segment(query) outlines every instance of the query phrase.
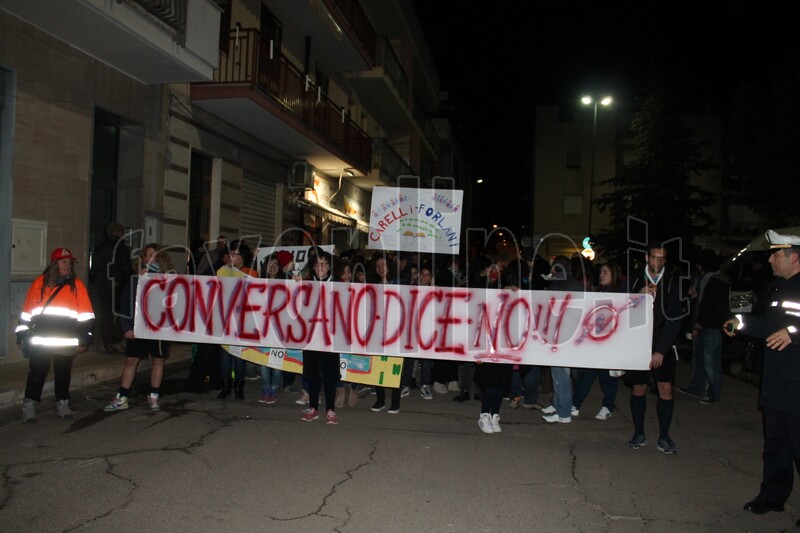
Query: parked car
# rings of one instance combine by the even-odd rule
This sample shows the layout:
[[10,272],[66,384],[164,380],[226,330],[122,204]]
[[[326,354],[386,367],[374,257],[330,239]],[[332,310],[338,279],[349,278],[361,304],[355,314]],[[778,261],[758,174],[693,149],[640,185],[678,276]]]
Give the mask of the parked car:
[[[769,286],[775,280],[769,261],[769,245],[763,232],[751,241],[748,245],[721,265],[720,270],[728,276],[731,281],[730,296],[730,314],[764,314],[768,301]],[[731,363],[738,362],[744,371],[755,376],[760,376],[763,363],[763,340],[754,338],[738,333],[734,338],[723,336],[723,366],[728,369]],[[774,229],[781,234],[800,235],[800,226]]]

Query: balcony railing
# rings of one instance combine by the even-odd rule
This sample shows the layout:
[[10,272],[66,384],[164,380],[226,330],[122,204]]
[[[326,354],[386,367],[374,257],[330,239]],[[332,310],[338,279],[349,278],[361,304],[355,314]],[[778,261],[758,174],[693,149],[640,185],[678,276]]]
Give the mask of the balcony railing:
[[416,175],[414,170],[394,149],[385,139],[373,139],[373,143],[372,147],[373,153],[373,168],[379,169],[380,173],[389,177],[392,183],[396,183],[398,175]]
[[413,116],[423,134],[435,151],[438,151],[439,147],[439,137],[430,119],[417,98],[415,98],[414,101]]
[[376,65],[382,67],[387,76],[391,79],[395,87],[408,107],[409,85],[409,79],[403,68],[401,63],[394,50],[386,37],[380,37],[377,41]]
[[325,0],[330,9],[338,9],[346,20],[370,57],[373,63],[375,62],[376,42],[377,38],[373,27],[357,0]]
[[271,52],[270,42],[261,40],[259,31],[255,29],[241,29],[228,32],[228,44],[227,53],[221,53],[219,67],[215,74],[215,83],[250,83],[275,100],[296,117],[322,136],[337,148],[353,157],[353,166],[365,171],[370,168],[372,139],[347,116],[344,107],[336,105],[328,96],[284,56]]

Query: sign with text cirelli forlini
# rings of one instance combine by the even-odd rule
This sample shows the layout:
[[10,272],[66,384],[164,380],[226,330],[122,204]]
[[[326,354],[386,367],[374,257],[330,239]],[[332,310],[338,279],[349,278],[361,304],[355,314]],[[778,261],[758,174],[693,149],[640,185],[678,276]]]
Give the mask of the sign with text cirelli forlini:
[[372,201],[370,213],[368,249],[380,250],[411,251],[458,255],[460,246],[461,218],[463,207],[463,190],[386,187],[374,187],[372,194]]

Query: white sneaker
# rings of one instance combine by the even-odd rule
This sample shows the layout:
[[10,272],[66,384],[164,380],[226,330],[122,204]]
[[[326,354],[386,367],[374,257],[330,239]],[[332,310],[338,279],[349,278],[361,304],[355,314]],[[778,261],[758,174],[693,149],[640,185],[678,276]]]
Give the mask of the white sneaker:
[[478,424],[482,432],[489,434],[494,432],[494,428],[491,415],[488,413],[480,413]]
[[111,403],[104,407],[104,412],[111,412],[128,409],[129,407],[128,398],[117,393],[116,397]]
[[500,419],[499,414],[494,414],[491,416],[492,428],[494,433],[498,433],[502,432],[502,430],[500,424]]
[[549,405],[541,409],[541,412],[546,415],[548,415],[552,414],[556,412],[556,408],[552,405]]
[[459,385],[458,381],[450,381],[447,386],[447,390],[450,392],[460,392],[461,389]]
[[422,385],[420,388],[420,394],[423,399],[427,400],[431,400],[433,397],[431,390],[429,385]]
[[442,383],[438,382],[434,382],[433,389],[434,392],[441,394],[445,394],[449,391],[446,385]]
[[542,417],[546,422],[551,423],[560,423],[564,424],[571,423],[571,417],[559,417],[557,413],[551,413],[553,414],[546,415]]
[[71,419],[74,417],[74,413],[69,406],[69,400],[64,399],[57,401],[57,413],[60,419]]
[[401,398],[404,397],[406,397],[410,395],[410,387],[406,386],[401,388]]
[[578,417],[580,413],[579,408],[578,408],[573,405],[571,408],[571,416],[574,417]]
[[155,393],[149,393],[148,396],[148,401],[149,407],[151,411],[160,411],[159,400],[159,394]]
[[305,405],[309,404],[309,395],[307,391],[303,390],[300,398],[294,402],[298,405]]
[[603,406],[600,411],[599,411],[595,417],[598,420],[608,420],[612,415],[612,411],[610,411],[607,407]]

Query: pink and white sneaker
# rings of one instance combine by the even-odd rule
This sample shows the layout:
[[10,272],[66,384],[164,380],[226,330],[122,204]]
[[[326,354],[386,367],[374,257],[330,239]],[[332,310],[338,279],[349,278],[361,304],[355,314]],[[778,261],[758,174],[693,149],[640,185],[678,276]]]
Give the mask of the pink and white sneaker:
[[329,424],[334,425],[338,424],[338,418],[334,410],[329,409],[326,413],[326,423]]
[[304,410],[302,415],[301,420],[309,422],[315,420],[319,418],[317,409],[309,408]]

